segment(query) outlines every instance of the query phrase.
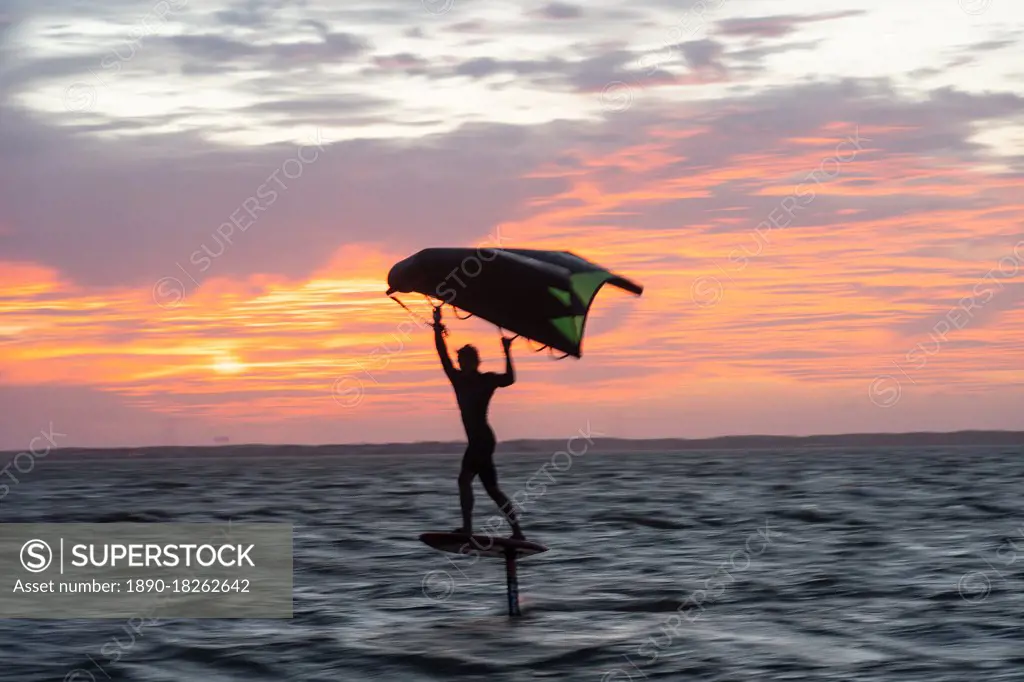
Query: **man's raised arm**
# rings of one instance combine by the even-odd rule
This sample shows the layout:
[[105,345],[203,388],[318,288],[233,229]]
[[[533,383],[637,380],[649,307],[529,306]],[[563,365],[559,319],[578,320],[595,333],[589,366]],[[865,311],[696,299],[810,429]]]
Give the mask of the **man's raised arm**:
[[515,374],[510,353],[511,342],[515,339],[503,337],[502,342],[506,360],[506,366],[504,374],[497,375],[498,382],[498,386],[505,387],[512,385],[515,381]]
[[449,355],[444,338],[444,328],[441,322],[441,309],[438,307],[434,309],[434,324],[435,346],[445,373],[450,378],[454,377],[455,370]]

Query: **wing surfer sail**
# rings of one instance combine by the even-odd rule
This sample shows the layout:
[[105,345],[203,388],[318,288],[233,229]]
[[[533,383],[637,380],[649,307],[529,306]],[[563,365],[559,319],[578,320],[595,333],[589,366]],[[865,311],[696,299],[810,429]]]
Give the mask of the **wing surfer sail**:
[[599,291],[607,284],[638,296],[644,291],[642,286],[570,252],[512,249],[428,248],[396,263],[389,272],[387,295],[403,305],[394,293],[420,293],[429,298],[440,299],[470,315],[474,315],[504,330],[571,357],[580,358],[588,313]]

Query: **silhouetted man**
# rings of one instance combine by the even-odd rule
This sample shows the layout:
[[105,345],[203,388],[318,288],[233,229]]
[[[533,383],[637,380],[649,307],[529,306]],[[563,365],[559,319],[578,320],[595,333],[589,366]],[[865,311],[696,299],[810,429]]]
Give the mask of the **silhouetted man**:
[[472,486],[474,477],[479,476],[486,491],[506,516],[513,531],[512,538],[525,539],[521,531],[515,509],[505,494],[499,489],[493,455],[496,444],[495,436],[487,421],[488,406],[496,388],[511,386],[515,380],[510,351],[513,339],[502,337],[502,343],[506,359],[505,374],[479,372],[480,359],[476,348],[470,345],[463,346],[457,353],[459,368],[453,367],[444,338],[444,328],[441,322],[441,307],[435,307],[434,315],[435,344],[442,366],[454,389],[468,441],[458,480],[463,521],[463,526],[456,533],[472,534],[472,513],[474,501]]

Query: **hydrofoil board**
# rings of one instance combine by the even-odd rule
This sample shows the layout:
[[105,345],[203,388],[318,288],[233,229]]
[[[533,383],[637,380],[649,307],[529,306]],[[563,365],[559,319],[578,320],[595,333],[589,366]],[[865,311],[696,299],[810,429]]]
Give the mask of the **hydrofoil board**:
[[518,540],[506,537],[477,534],[470,535],[450,532],[427,532],[420,535],[420,540],[431,547],[444,552],[472,555],[476,554],[489,557],[504,558],[511,552],[517,557],[524,557],[549,551],[547,547],[538,543],[527,540]]

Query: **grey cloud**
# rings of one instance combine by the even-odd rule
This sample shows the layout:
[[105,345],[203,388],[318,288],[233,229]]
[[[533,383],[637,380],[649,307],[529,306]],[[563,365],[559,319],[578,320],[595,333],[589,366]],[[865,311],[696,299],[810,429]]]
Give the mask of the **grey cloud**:
[[545,73],[556,73],[564,68],[565,62],[559,59],[552,59],[541,61],[519,60],[500,60],[484,57],[469,60],[460,64],[454,68],[453,73],[460,76],[469,76],[475,78],[484,78],[501,73],[507,73],[517,75],[531,75]]
[[215,16],[220,23],[225,25],[252,28],[263,28],[267,26],[268,22],[268,17],[261,13],[252,11],[236,10],[223,10],[215,13]]
[[167,38],[165,42],[176,48],[182,53],[196,59],[202,60],[204,63],[233,61],[252,56],[258,53],[259,49],[247,42],[239,41],[214,34],[204,35],[180,35]]
[[[274,72],[279,86],[295,86],[294,76],[288,72],[298,66],[319,69],[322,65],[359,57],[370,49],[369,43],[361,37],[343,33],[329,33],[321,40],[300,43],[257,45],[212,34],[179,35],[164,38],[153,36],[145,37],[139,46],[127,42],[111,45],[102,51],[91,54],[33,60],[15,61],[0,73],[0,88],[8,95],[31,88],[36,82],[51,80],[101,85],[114,78],[143,77],[155,70],[165,71],[175,66],[185,75],[223,75],[230,72],[260,68]],[[133,73],[119,73],[130,69]]]
[[343,116],[350,125],[353,112],[381,112],[383,108],[392,103],[388,100],[371,96],[350,94],[301,99],[283,98],[248,106],[243,110],[259,113],[287,114],[291,120],[327,120],[333,117]]
[[747,49],[728,51],[728,59],[744,63],[761,63],[768,57],[776,54],[780,54],[788,52],[806,50],[812,50],[818,47],[822,41],[806,41],[802,42],[795,42],[778,45],[761,45]]
[[448,31],[458,33],[481,33],[485,31],[487,26],[482,20],[470,20],[468,21],[464,21],[449,25],[446,29]]
[[[426,75],[434,79],[443,79],[455,76],[483,79],[502,74],[521,77],[540,87],[552,87],[561,88],[567,85],[578,92],[599,91],[612,81],[628,79],[632,81],[651,80],[652,74],[641,76],[627,70],[626,66],[635,59],[635,54],[622,50],[616,50],[574,61],[556,57],[539,60],[514,60],[483,57],[466,60],[451,66],[440,64],[435,65],[412,55],[394,55],[375,58],[376,71],[398,70],[409,75]],[[369,69],[367,73],[373,73],[375,69]]]
[[[387,71],[399,71],[409,75],[425,75],[430,72],[431,66],[430,62],[411,53],[401,53],[386,55],[380,55],[373,58],[373,63],[377,69]],[[371,74],[376,70],[371,68],[366,71]]]
[[299,61],[316,62],[355,57],[369,50],[369,44],[364,38],[346,33],[329,33],[320,42],[284,43],[259,46],[212,34],[172,36],[165,40],[191,60],[199,60],[207,64],[214,62],[235,62],[258,58],[272,66]]
[[274,23],[276,13],[288,3],[282,2],[273,2],[266,0],[245,0],[236,4],[228,9],[217,11],[214,16],[221,24],[246,28],[256,28],[265,29]]
[[677,52],[672,52],[667,56],[638,53],[619,48],[611,48],[603,51],[591,50],[591,55],[575,59],[556,57],[533,60],[528,59],[516,60],[481,57],[460,62],[453,67],[442,64],[435,65],[420,59],[399,55],[375,58],[375,68],[368,69],[366,73],[371,74],[376,70],[399,70],[408,75],[425,75],[433,79],[443,79],[457,76],[482,79],[501,74],[522,77],[538,88],[563,89],[567,86],[574,91],[584,93],[603,91],[610,83],[621,82],[640,88],[661,84],[686,82],[686,77],[711,71],[718,80],[727,76],[727,69],[722,62],[723,46],[717,42],[706,40],[681,44]]
[[599,92],[610,83],[615,81],[630,82],[635,82],[638,78],[637,74],[628,70],[625,66],[630,65],[636,61],[636,57],[633,53],[623,50],[615,50],[593,57],[572,64],[565,74],[566,80],[577,90],[583,92]]
[[312,28],[319,36],[328,36],[331,32],[329,27],[325,22],[314,20],[304,20],[299,22],[299,26]]
[[967,140],[974,135],[970,125],[977,121],[1024,115],[1024,97],[1006,93],[972,94],[945,88],[933,91],[925,102],[905,100],[886,79],[845,79],[834,83],[820,83],[790,88],[776,88],[750,99],[751,106],[743,105],[743,97],[733,101],[740,105],[714,118],[716,130],[727,140],[731,138],[748,142],[752,135],[758,149],[779,143],[786,137],[816,129],[826,122],[848,121],[851,135],[859,124],[863,129],[871,125],[888,126],[897,121],[916,124],[923,132],[893,135],[886,142],[886,150],[955,150],[973,156],[980,150]]
[[15,80],[12,74],[14,49],[12,45],[15,32],[21,17],[11,12],[0,11],[0,115],[1,117],[9,97],[15,90]]
[[21,90],[37,81],[80,78],[90,76],[89,71],[102,72],[102,60],[108,55],[101,52],[91,54],[49,58],[41,60],[23,61],[15,61],[0,75],[0,79],[12,93]]
[[556,2],[547,3],[539,12],[543,17],[556,20],[580,18],[584,13],[581,6],[564,2]]
[[967,49],[970,51],[981,52],[995,51],[1018,44],[1020,41],[1016,38],[1008,39],[995,39],[981,42],[970,45]]
[[809,15],[785,15],[767,16],[755,18],[739,18],[722,20],[717,23],[718,29],[722,35],[739,37],[746,36],[764,38],[776,38],[785,36],[798,30],[802,25],[806,24],[852,17],[867,14],[862,10],[848,10]]
[[720,59],[724,51],[724,45],[713,40],[705,39],[704,40],[692,41],[683,43],[679,46],[688,64],[695,69],[710,67],[722,68]]

